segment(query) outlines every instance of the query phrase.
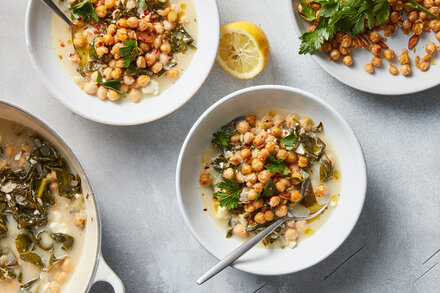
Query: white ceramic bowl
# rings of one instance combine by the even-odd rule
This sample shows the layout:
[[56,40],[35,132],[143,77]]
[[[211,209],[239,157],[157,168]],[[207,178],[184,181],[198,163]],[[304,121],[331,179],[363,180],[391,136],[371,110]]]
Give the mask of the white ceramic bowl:
[[270,108],[277,109],[287,109],[310,116],[315,121],[322,121],[327,134],[332,141],[337,151],[341,166],[342,188],[338,205],[329,219],[313,236],[300,242],[295,249],[268,249],[255,247],[233,264],[235,268],[251,273],[266,275],[275,275],[291,273],[305,269],[323,260],[339,247],[351,232],[357,221],[363,206],[367,183],[365,162],[361,147],[352,129],[338,113],[326,103],[314,96],[302,90],[283,86],[268,85],[247,88],[231,94],[217,102],[212,106],[199,118],[190,131],[182,147],[178,162],[176,174],[176,185],[178,201],[183,216],[195,237],[211,254],[220,259],[239,246],[240,242],[231,238],[227,239],[221,229],[207,213],[203,211],[204,207],[201,197],[198,180],[202,154],[212,139],[212,134],[222,126],[232,120],[247,113],[257,110]]
[[94,283],[101,281],[109,282],[117,293],[121,293],[126,292],[121,281],[106,263],[101,253],[101,226],[98,208],[92,187],[85,171],[76,156],[68,146],[58,134],[46,124],[31,114],[15,106],[0,101],[0,118],[16,122],[21,124],[28,128],[33,130],[49,141],[62,155],[73,172],[79,175],[81,179],[83,194],[88,194],[89,196],[85,198],[85,204],[88,217],[84,235],[84,245],[82,253],[68,281],[63,287],[63,292],[68,293],[88,292]]
[[[430,42],[438,43],[435,37],[435,33],[422,33],[415,53],[410,50],[409,54],[412,61],[411,66],[412,72],[410,76],[406,77],[400,73],[396,76],[391,75],[388,71],[389,67],[389,62],[382,58],[383,63],[381,67],[375,68],[375,74],[367,73],[364,69],[365,65],[371,62],[373,55],[365,49],[356,49],[351,52],[354,60],[353,65],[349,67],[344,65],[341,61],[335,62],[329,60],[329,56],[321,51],[317,52],[311,56],[326,72],[343,83],[347,85],[362,91],[376,94],[389,95],[397,95],[414,93],[431,88],[440,84],[440,66],[436,66],[432,65],[428,72],[423,72],[417,69],[414,65],[415,56],[419,54],[422,59],[426,54],[424,46]],[[292,23],[295,31],[298,37],[308,30],[309,24],[301,17],[296,8],[300,0],[286,0],[289,8]],[[408,41],[410,36],[406,35],[399,28],[392,36],[387,38],[387,45],[394,50],[397,56],[401,55],[401,50],[408,47]],[[392,62],[396,67],[400,69],[400,65],[396,56]],[[298,58],[311,58],[306,55],[302,55]],[[433,60],[438,63],[438,58],[436,55]],[[299,47],[291,49],[299,52]],[[384,32],[379,32],[382,36]]]
[[158,96],[143,100],[138,103],[126,102],[120,103],[104,102],[83,92],[65,72],[59,62],[53,49],[50,35],[51,11],[39,0],[30,0],[27,9],[25,29],[26,33],[26,41],[30,58],[35,70],[49,91],[63,104],[72,111],[88,119],[102,123],[116,125],[135,125],[153,121],[170,114],[185,104],[199,89],[209,74],[216,57],[219,40],[219,16],[216,0],[193,0],[198,18],[198,48],[191,63],[175,84]]

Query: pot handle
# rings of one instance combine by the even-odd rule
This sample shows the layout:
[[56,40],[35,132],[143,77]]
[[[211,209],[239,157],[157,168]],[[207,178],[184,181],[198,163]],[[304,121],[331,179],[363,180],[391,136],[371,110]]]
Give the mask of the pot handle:
[[96,283],[100,281],[103,281],[109,283],[113,288],[115,293],[124,293],[125,291],[124,285],[120,279],[113,271],[108,265],[101,254],[100,253],[99,260],[99,261],[97,269],[94,280],[93,282]]

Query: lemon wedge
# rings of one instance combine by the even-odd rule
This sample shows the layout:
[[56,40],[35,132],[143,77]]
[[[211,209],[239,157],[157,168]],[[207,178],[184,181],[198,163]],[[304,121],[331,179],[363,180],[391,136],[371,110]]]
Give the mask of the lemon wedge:
[[249,79],[254,77],[262,71],[268,61],[270,48],[269,42],[266,35],[262,29],[253,23],[245,21],[241,21],[225,25],[221,30],[219,50],[218,52],[217,59],[218,64],[227,72],[233,76],[240,79]]

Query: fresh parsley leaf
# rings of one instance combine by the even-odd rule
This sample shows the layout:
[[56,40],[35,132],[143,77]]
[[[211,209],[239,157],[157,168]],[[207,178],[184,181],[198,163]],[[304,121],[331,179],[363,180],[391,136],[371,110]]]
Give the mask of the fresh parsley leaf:
[[273,181],[272,180],[268,180],[270,181],[266,182],[264,189],[261,195],[264,197],[267,197],[273,195],[276,191],[276,187]]
[[94,6],[90,0],[86,0],[70,7],[69,9],[71,12],[71,18],[74,20],[80,18],[85,20],[88,19],[94,19],[95,21],[99,21],[99,19],[95,11]]
[[230,144],[230,137],[235,134],[237,133],[236,126],[238,122],[242,120],[243,119],[238,118],[225,125],[219,130],[213,134],[214,139],[213,137],[212,143],[219,148],[224,150],[225,148],[229,150]]
[[222,207],[226,207],[228,209],[233,209],[237,207],[238,205],[239,200],[241,192],[241,188],[239,184],[234,180],[226,179],[224,179],[224,181],[216,184],[216,186],[225,191],[221,191],[214,193],[214,196],[218,197],[220,202],[220,206]]
[[119,56],[123,58],[124,60],[124,68],[128,68],[131,62],[135,60],[137,56],[143,53],[141,49],[138,47],[137,40],[128,40],[123,43],[124,46],[120,48],[119,52]]
[[99,83],[103,82],[102,81],[102,75],[100,71],[98,71],[98,74],[96,82]]
[[290,133],[290,134],[285,137],[281,138],[280,141],[281,142],[283,147],[288,151],[289,151],[293,150],[296,146],[298,141],[298,136],[293,132]]
[[290,169],[286,167],[284,160],[280,159],[278,159],[275,157],[271,155],[270,157],[269,155],[268,161],[269,163],[265,165],[265,168],[274,173],[280,173],[284,175],[288,175],[291,173]]
[[299,53],[300,54],[312,53],[320,49],[322,44],[327,40],[332,39],[335,34],[335,30],[334,26],[329,25],[330,18],[324,18],[320,22],[316,28],[313,32],[307,32],[303,34],[300,38],[301,42]]
[[114,90],[119,93],[122,97],[125,97],[125,93],[120,90],[120,86],[122,81],[122,79],[118,79],[114,80],[109,80],[101,84],[103,85],[100,85],[106,88]]
[[298,182],[302,183],[302,182],[305,180],[297,177],[284,177],[289,180],[292,179]]
[[306,20],[308,21],[312,21],[316,19],[315,13],[311,7],[307,5],[307,1],[305,0],[301,0],[300,3],[300,4],[302,7],[302,12],[301,16]]

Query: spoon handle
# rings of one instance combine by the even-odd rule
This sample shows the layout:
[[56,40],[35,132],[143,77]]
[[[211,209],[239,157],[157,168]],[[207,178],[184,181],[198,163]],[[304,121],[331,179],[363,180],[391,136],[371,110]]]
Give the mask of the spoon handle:
[[257,244],[258,243],[271,233],[279,226],[289,218],[284,218],[278,220],[269,226],[264,230],[247,241],[237,248],[224,258],[217,264],[214,266],[197,280],[197,284],[201,285],[201,284],[205,282],[217,274],[228,266]]
[[72,23],[70,19],[54,4],[52,0],[40,0],[45,4],[54,12],[60,17],[70,26],[72,26]]

